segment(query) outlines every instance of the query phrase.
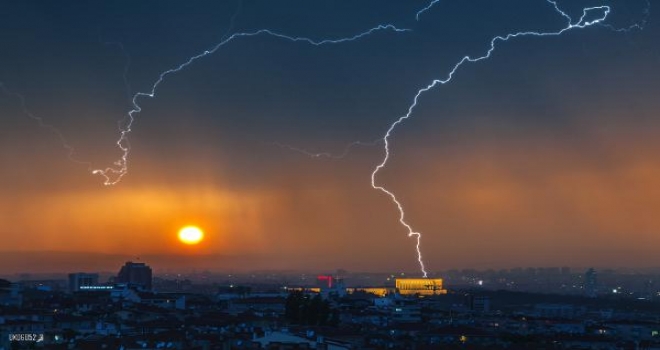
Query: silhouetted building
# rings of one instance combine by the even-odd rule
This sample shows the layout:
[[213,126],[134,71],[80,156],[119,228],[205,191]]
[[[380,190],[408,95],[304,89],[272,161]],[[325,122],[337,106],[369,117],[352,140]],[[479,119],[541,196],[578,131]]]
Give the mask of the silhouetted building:
[[16,283],[12,283],[4,279],[0,279],[0,306],[9,306],[20,307],[22,303],[22,297],[21,290],[20,286]]
[[487,296],[480,295],[466,294],[465,299],[465,303],[468,309],[475,312],[482,313],[486,313],[490,312],[490,298]]
[[320,275],[318,276],[317,277],[317,286],[320,288],[333,288],[333,282],[335,282],[335,279],[330,275]]
[[129,261],[121,268],[119,272],[115,281],[118,283],[123,283],[135,285],[143,287],[145,289],[150,290],[152,287],[152,270],[149,266],[144,263],[134,263]]
[[593,268],[589,268],[591,269],[588,269],[584,276],[584,291],[586,296],[591,297],[596,297],[597,295],[597,276],[596,272]]
[[83,287],[95,286],[99,284],[98,283],[99,275],[95,273],[72,273],[68,275],[69,281],[69,291],[74,292],[79,291]]
[[342,296],[346,294],[346,290],[343,279],[335,277],[331,275],[318,275],[317,278],[317,285],[319,289],[322,296],[326,297],[331,294],[334,294],[338,296]]

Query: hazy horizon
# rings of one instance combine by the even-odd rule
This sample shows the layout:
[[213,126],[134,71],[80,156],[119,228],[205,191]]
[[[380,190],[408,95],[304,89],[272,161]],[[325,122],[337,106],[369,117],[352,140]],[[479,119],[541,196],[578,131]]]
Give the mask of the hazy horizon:
[[[290,265],[286,261],[279,265],[277,261],[263,256],[235,256],[159,254],[135,255],[113,254],[86,252],[25,251],[21,252],[0,251],[0,276],[7,276],[23,274],[62,274],[82,272],[116,273],[124,263],[129,261],[145,263],[151,267],[155,274],[200,272],[207,271],[214,273],[228,272],[235,273],[266,272],[317,273],[329,273],[340,269],[355,273],[404,273],[411,276],[421,275],[416,269],[402,270],[393,265],[389,269],[385,267],[361,268],[354,269],[346,265],[318,262],[298,266]],[[660,265],[635,266],[617,265],[571,265],[558,262],[538,265],[499,265],[479,264],[463,266],[448,266],[438,269],[429,269],[431,276],[449,270],[475,270],[479,271],[496,270],[510,270],[520,268],[556,268],[569,267],[574,274],[592,267],[601,270],[617,270],[643,272],[660,270]],[[253,264],[247,265],[247,260]]]

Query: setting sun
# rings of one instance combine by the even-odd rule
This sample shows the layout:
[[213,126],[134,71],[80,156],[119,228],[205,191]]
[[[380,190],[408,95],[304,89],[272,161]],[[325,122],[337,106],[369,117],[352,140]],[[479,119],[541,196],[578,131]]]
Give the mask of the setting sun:
[[178,235],[179,240],[184,244],[193,245],[199,243],[203,239],[204,235],[203,231],[199,228],[195,226],[187,226],[180,229]]

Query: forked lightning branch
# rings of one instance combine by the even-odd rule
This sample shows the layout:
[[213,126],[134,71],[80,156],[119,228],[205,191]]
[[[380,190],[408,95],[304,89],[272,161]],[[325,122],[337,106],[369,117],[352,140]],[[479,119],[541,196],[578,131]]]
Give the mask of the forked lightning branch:
[[[493,37],[481,56],[465,56],[455,63],[443,78],[434,78],[426,85],[420,88],[414,96],[405,114],[397,118],[389,127],[383,137],[378,140],[367,143],[357,141],[349,145],[339,157],[328,153],[313,153],[290,146],[284,147],[313,157],[342,158],[349,152],[352,146],[359,144],[383,144],[384,156],[371,173],[371,186],[387,195],[398,210],[398,221],[406,229],[408,237],[414,237],[417,261],[423,277],[428,277],[428,272],[423,259],[421,242],[422,234],[406,221],[404,207],[395,194],[377,181],[377,175],[387,164],[391,157],[391,147],[392,137],[397,127],[412,116],[423,94],[440,85],[448,84],[463,65],[486,60],[492,56],[497,45],[520,37],[536,37],[559,36],[571,31],[597,26],[616,31],[629,31],[633,29],[643,29],[647,18],[628,27],[618,28],[606,22],[612,10],[610,6],[602,5],[583,8],[577,19],[562,9],[555,0],[539,0],[540,4],[545,4],[554,16],[564,19],[566,25],[553,31],[521,31]],[[340,45],[344,43],[365,40],[374,35],[408,35],[412,30],[398,27],[392,24],[381,24],[354,35],[341,38],[314,39],[307,37],[285,35],[268,29],[263,29],[251,32],[233,33],[209,49],[190,57],[182,63],[159,74],[158,78],[147,92],[138,92],[131,97],[132,109],[127,113],[125,121],[121,123],[119,137],[116,144],[122,154],[112,166],[104,168],[89,168],[93,174],[101,176],[105,185],[116,185],[128,174],[130,153],[131,149],[128,137],[132,130],[136,115],[143,111],[139,101],[144,98],[155,98],[159,87],[170,76],[185,70],[196,62],[212,55],[223,47],[236,40],[260,36],[267,36],[277,40],[283,40],[302,43],[314,46],[331,45]],[[66,141],[60,131],[44,123],[42,119],[29,112],[25,106],[25,99],[20,95],[12,93],[19,97],[25,114],[39,122],[40,126],[49,128],[58,135],[72,157],[74,150]],[[415,20],[420,21],[430,17],[429,13],[442,1],[434,0],[415,13]],[[647,2],[645,14],[648,18],[651,3]],[[0,82],[0,87],[6,94],[10,93]],[[79,162],[88,165],[88,162]]]

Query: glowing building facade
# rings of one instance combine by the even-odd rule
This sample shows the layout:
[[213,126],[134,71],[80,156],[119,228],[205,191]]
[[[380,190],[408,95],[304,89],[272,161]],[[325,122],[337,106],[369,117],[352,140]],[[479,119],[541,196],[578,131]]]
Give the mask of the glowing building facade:
[[379,297],[384,297],[397,294],[407,296],[430,296],[447,294],[447,290],[443,288],[443,280],[439,278],[432,279],[428,278],[400,278],[396,279],[395,286],[375,287],[344,287],[343,280],[331,276],[321,275],[317,277],[317,287],[284,287],[288,291],[302,291],[308,293],[320,293],[322,294],[332,292],[341,296],[346,293],[350,294],[357,293],[365,293],[374,294]]
[[447,290],[443,288],[443,280],[439,278],[432,279],[430,278],[398,278],[396,281],[396,290],[401,295],[435,295],[446,294]]

